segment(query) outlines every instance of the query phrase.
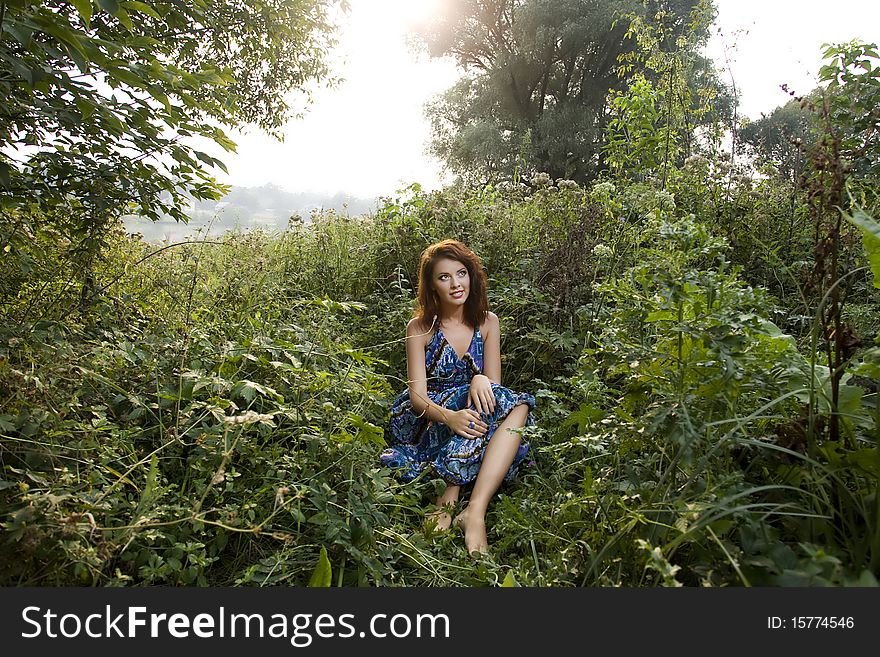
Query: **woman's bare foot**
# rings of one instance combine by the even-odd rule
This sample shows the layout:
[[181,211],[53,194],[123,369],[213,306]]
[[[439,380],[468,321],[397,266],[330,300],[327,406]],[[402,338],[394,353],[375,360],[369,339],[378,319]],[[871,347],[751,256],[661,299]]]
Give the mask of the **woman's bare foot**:
[[482,554],[488,552],[488,541],[485,521],[485,517],[474,514],[472,517],[467,508],[454,519],[454,524],[462,528],[465,535],[465,542],[466,548],[469,554],[477,553]]
[[454,504],[447,504],[430,513],[426,514],[425,523],[426,527],[433,531],[446,531],[451,527],[453,519],[451,514]]
[[425,522],[426,527],[431,531],[445,531],[449,529],[453,521],[452,515],[459,500],[460,486],[447,483],[446,487],[443,492],[436,500],[436,509],[426,515]]

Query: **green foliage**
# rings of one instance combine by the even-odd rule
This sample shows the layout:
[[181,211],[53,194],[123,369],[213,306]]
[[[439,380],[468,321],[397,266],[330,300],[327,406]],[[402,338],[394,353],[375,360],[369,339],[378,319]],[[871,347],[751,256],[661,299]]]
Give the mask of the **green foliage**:
[[105,236],[123,214],[132,213],[154,220],[166,217],[185,222],[191,201],[219,199],[225,188],[216,181],[213,171],[224,164],[198,144],[211,143],[214,151],[234,151],[235,145],[223,130],[251,123],[275,134],[297,109],[288,105],[289,94],[328,77],[325,61],[333,29],[328,17],[335,0],[270,0],[255,4],[222,0],[126,2],[26,2],[3,2],[0,29],[0,240],[14,252],[19,272],[5,271],[14,289],[29,277],[36,261],[43,259],[44,244],[33,236],[53,234],[72,244],[68,253],[79,265],[75,273],[85,307],[95,294],[93,267],[107,243]]
[[[166,213],[181,220],[187,198],[216,198],[218,188],[207,170],[223,164],[179,137],[203,137],[230,151],[234,146],[219,127],[250,123],[277,130],[290,113],[282,94],[328,74],[322,58],[327,48],[327,3],[274,1],[255,6],[216,1],[189,3],[106,3],[26,2],[5,4],[2,26],[3,106],[0,139],[5,154],[0,165],[4,206],[39,202],[43,210],[57,206],[85,214],[84,222],[102,222],[105,215],[133,207],[142,215],[156,219]],[[237,25],[235,47],[229,40],[228,25]],[[27,150],[14,162],[7,147]]]
[[840,148],[855,175],[877,175],[880,171],[880,137],[877,133],[876,107],[880,104],[880,58],[876,44],[853,42],[826,46],[823,56],[829,62],[820,68],[819,80],[824,82],[829,115],[841,140]]
[[874,279],[874,287],[880,289],[880,224],[860,209],[856,209],[852,215],[845,215],[847,220],[858,227],[861,231],[864,248],[868,258]]
[[[84,325],[23,288],[14,321],[5,325],[0,369],[4,550],[3,582],[12,583],[127,585],[646,585],[843,583],[873,574],[871,503],[877,475],[870,445],[854,451],[813,439],[816,449],[808,457],[801,414],[812,393],[823,400],[829,374],[812,375],[810,362],[769,319],[773,300],[741,281],[727,242],[678,208],[674,196],[642,184],[601,182],[588,191],[569,181],[538,177],[533,195],[518,187],[426,194],[414,186],[361,222],[330,213],[276,236],[253,232],[168,248],[150,246],[118,234],[97,274],[101,296],[94,316]],[[402,334],[412,306],[418,253],[425,244],[445,236],[464,238],[486,257],[493,307],[503,320],[504,381],[538,396],[541,422],[528,432],[538,464],[516,484],[501,489],[489,513],[491,555],[469,566],[459,536],[423,533],[420,518],[437,489],[429,480],[401,487],[377,463],[388,406],[405,372]],[[848,429],[861,440],[877,429],[865,390],[853,388]]]
[[[612,155],[626,145],[619,140],[615,143],[613,138],[630,120],[635,132],[633,141],[640,141],[641,161],[633,161],[631,165],[643,167],[635,171],[636,176],[653,170],[661,174],[664,187],[672,164],[680,161],[680,155],[690,155],[702,149],[717,150],[721,139],[721,126],[732,114],[730,94],[718,78],[713,63],[698,54],[708,39],[708,31],[715,17],[715,8],[710,0],[695,2],[659,3],[645,15],[633,13],[628,16],[630,24],[627,36],[635,41],[635,47],[630,51],[619,55],[620,75],[628,77],[633,96],[631,100],[620,96],[612,97],[612,108],[623,121],[609,125],[610,133],[604,149]],[[657,133],[655,137],[649,127],[653,125]]]
[[[613,143],[608,160],[622,163],[590,186],[544,172],[500,184],[427,193],[414,184],[356,221],[331,211],[292,223],[284,233],[242,232],[182,244],[150,245],[116,227],[97,236],[105,246],[89,265],[92,282],[86,299],[77,279],[83,253],[99,251],[70,237],[67,214],[30,206],[6,209],[0,266],[0,582],[8,585],[191,586],[735,586],[876,585],[880,567],[880,389],[880,346],[856,339],[848,318],[878,336],[880,312],[868,272],[876,257],[876,179],[870,166],[845,167],[847,137],[863,124],[823,105],[804,189],[779,176],[752,177],[746,163],[709,151],[678,161],[667,155],[665,128],[679,130],[656,78],[647,75],[616,103],[614,130],[634,138]],[[536,463],[494,497],[488,516],[490,554],[467,556],[459,533],[424,529],[422,518],[443,485],[427,478],[402,486],[378,462],[392,397],[405,385],[404,327],[412,312],[419,254],[427,244],[448,237],[464,240],[482,256],[490,276],[490,303],[502,322],[503,382],[538,398],[538,425],[526,429]],[[828,92],[857,103],[874,77],[847,78],[871,53],[852,44],[841,51],[843,84]],[[642,35],[663,63],[671,43],[653,28]],[[86,2],[67,8],[92,25],[103,15]],[[830,319],[825,310],[845,278],[848,292]],[[846,233],[818,231],[843,221],[842,207],[854,227]],[[836,270],[826,237],[838,236]],[[848,206],[828,206],[847,192]],[[867,259],[854,231],[863,230]]]
[[330,563],[327,554],[326,548],[322,546],[319,556],[318,563],[309,582],[309,587],[329,587],[331,584],[332,572]]
[[804,172],[807,160],[805,150],[815,140],[815,116],[805,108],[801,101],[793,99],[761,119],[746,123],[739,132],[740,138],[754,149],[756,163],[762,167],[770,167],[770,170],[792,183],[797,183],[799,178]]
[[[467,75],[433,104],[428,112],[433,124],[433,150],[462,180],[483,184],[488,180],[511,180],[545,171],[554,178],[571,179],[581,183],[593,180],[602,169],[602,147],[607,119],[606,98],[609,91],[626,88],[621,62],[635,45],[629,26],[631,21],[639,20],[641,25],[654,26],[659,20],[673,50],[678,46],[677,38],[689,31],[704,36],[709,22],[691,16],[692,12],[708,13],[707,3],[690,0],[666,3],[662,12],[652,3],[612,0],[591,3],[584,0],[507,0],[490,11],[483,2],[470,0],[446,4],[438,17],[420,36],[432,56],[453,56]],[[688,53],[695,51],[698,44],[687,42]]]
[[[659,124],[660,110],[657,104],[662,104],[664,93],[655,89],[647,79],[638,76],[626,93],[612,94],[610,103],[613,118],[609,121],[606,148],[608,152],[606,162],[615,176],[642,175],[655,170],[662,164],[665,156],[667,140],[675,139],[671,134],[667,135],[670,126],[663,127]],[[672,149],[677,150],[677,146],[673,144]]]

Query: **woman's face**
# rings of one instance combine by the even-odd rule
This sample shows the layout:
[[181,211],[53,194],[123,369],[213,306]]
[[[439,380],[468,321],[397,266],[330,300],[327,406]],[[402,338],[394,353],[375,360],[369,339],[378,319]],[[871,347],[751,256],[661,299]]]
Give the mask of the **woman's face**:
[[453,308],[464,305],[470,291],[470,278],[466,266],[460,261],[444,258],[439,260],[434,264],[432,276],[432,288],[436,293],[441,307]]

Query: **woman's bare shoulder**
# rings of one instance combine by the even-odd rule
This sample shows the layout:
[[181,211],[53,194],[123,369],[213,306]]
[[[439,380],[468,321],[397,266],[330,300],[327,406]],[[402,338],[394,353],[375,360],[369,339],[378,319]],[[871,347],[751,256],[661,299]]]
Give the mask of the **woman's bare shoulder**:
[[426,342],[431,332],[431,326],[425,326],[418,317],[414,317],[407,323],[406,335],[408,339],[417,338],[421,339]]
[[500,330],[500,321],[497,315],[493,311],[488,311],[485,319],[481,327],[481,332],[484,336],[490,333],[497,334]]

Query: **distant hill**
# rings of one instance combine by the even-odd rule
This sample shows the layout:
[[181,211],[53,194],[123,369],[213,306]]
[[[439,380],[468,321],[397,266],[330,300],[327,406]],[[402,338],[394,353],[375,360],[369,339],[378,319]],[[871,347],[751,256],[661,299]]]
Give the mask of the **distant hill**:
[[190,220],[188,224],[181,224],[171,220],[154,222],[137,217],[127,217],[124,222],[128,232],[141,233],[147,241],[178,241],[199,234],[219,235],[231,229],[262,228],[268,230],[284,231],[292,215],[298,215],[308,223],[313,212],[333,210],[340,214],[354,217],[376,210],[377,198],[363,199],[341,192],[331,195],[307,192],[291,193],[271,183],[258,187],[232,187],[230,193],[217,202],[196,202],[188,213]]

